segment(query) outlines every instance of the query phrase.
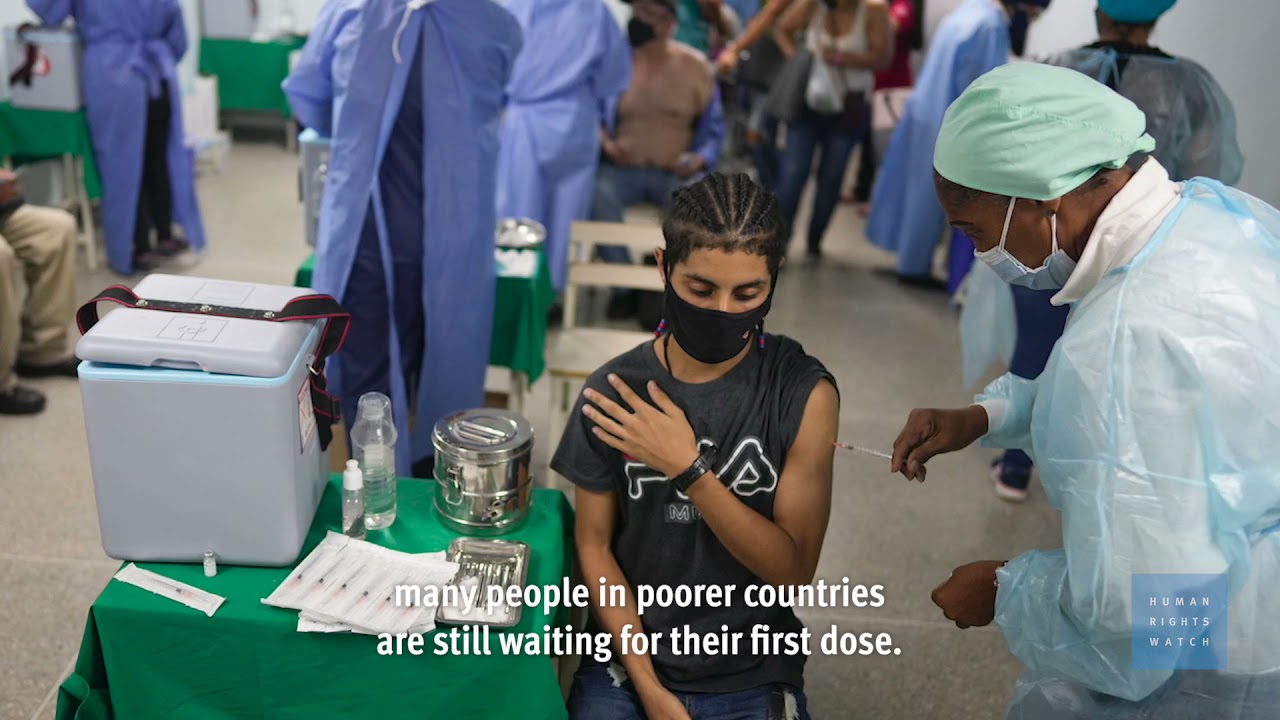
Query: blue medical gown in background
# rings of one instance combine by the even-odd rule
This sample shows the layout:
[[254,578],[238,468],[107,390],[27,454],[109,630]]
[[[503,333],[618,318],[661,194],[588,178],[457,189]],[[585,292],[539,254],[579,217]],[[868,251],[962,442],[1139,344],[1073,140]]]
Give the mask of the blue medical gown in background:
[[134,235],[141,185],[148,101],[159,96],[162,82],[168,86],[171,114],[167,151],[174,221],[181,226],[185,239],[197,252],[205,247],[204,231],[196,196],[194,158],[183,142],[182,97],[175,66],[189,48],[179,0],[26,0],[29,7],[45,25],[60,26],[71,16],[83,45],[82,86],[91,141],[102,182],[102,226],[108,264],[121,274],[133,273]]
[[[1181,201],[1151,241],[1129,264],[1110,273],[1077,304],[1043,374],[1033,381],[1006,375],[992,384],[982,398],[1008,400],[1006,419],[983,440],[987,446],[1028,449],[1037,464],[1048,500],[1062,515],[1064,549],[1024,553],[1001,568],[995,620],[1013,652],[1028,668],[1015,690],[1009,718],[1109,720],[1115,718],[1258,720],[1275,717],[1280,701],[1280,506],[1280,288],[1280,212],[1249,196],[1210,180],[1188,182]],[[1135,670],[1131,661],[1132,576],[1139,573],[1227,574],[1231,591],[1226,620],[1229,666],[1224,672]]]
[[1236,116],[1231,103],[1220,86],[1202,66],[1188,59],[1146,54],[1122,54],[1109,47],[1086,47],[1048,56],[1043,62],[1077,70],[1106,84],[1137,105],[1147,115],[1147,130],[1157,142],[1152,154],[1169,172],[1171,179],[1180,181],[1196,177],[1210,177],[1231,186],[1240,180],[1243,170],[1243,158],[1238,144]]
[[598,0],[507,0],[505,7],[517,18],[524,32],[524,45],[513,70],[509,90],[509,102],[502,124],[498,170],[497,217],[527,217],[540,221],[547,229],[546,254],[555,288],[562,291],[566,279],[570,225],[588,216],[599,155],[599,130],[606,101],[621,95],[630,83],[631,56],[626,39],[606,5]]
[[[432,455],[431,434],[436,421],[449,413],[482,405],[495,299],[494,238],[498,127],[511,70],[521,44],[519,25],[510,13],[488,0],[435,0],[406,15],[406,0],[334,0],[323,8],[297,66],[283,86],[299,121],[333,140],[318,232],[314,288],[337,297],[353,313],[353,326],[332,375],[350,425],[359,395],[372,389],[390,394],[398,431],[397,470],[408,476],[412,463]],[[416,415],[412,434],[407,420]]]
[[945,17],[934,35],[922,69],[885,154],[873,192],[871,211],[866,230],[868,239],[877,246],[897,253],[897,271],[901,276],[918,277],[930,274],[934,250],[942,237],[946,218],[936,196],[933,181],[933,151],[946,109],[975,78],[1007,62],[1010,52],[1007,16],[989,0],[968,0]]

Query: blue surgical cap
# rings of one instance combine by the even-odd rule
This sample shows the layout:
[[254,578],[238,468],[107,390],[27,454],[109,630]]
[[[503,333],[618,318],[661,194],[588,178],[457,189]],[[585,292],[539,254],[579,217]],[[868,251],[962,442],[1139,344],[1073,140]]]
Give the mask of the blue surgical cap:
[[1098,8],[1109,17],[1117,22],[1129,24],[1145,24],[1154,23],[1158,18],[1175,4],[1176,0],[1098,0]]

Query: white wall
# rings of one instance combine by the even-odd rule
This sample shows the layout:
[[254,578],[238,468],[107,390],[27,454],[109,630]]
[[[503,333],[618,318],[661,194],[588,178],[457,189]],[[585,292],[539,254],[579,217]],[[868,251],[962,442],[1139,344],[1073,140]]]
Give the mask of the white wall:
[[[1275,29],[1280,27],[1280,2],[1257,0],[1182,0],[1159,21],[1152,42],[1167,52],[1193,59],[1205,66],[1223,86],[1237,113],[1239,141],[1245,158],[1244,176],[1238,186],[1280,208],[1280,142],[1273,128],[1280,117],[1280,85],[1272,74],[1277,57]],[[1028,43],[1028,57],[1084,44],[1097,39],[1094,21],[1095,0],[1055,0],[1033,28]]]

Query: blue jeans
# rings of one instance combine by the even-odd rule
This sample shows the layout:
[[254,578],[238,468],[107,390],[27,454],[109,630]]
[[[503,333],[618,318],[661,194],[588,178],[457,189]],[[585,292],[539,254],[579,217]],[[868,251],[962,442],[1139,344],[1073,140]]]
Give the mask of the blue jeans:
[[759,142],[749,143],[754,167],[760,184],[768,190],[776,192],[779,169],[779,152],[777,140],[779,125],[777,119],[768,114],[765,108],[767,93],[756,92],[752,94],[752,109],[748,126],[749,131],[759,133],[762,137]]
[[[672,173],[657,168],[621,167],[602,160],[597,173],[590,215],[591,220],[609,222],[623,222],[626,207],[645,202],[662,207],[666,206],[672,192],[686,182]],[[597,251],[604,262],[622,263],[630,262],[629,253],[625,246],[599,246]]]
[[[570,720],[645,720],[644,708],[629,678],[616,684],[608,669],[609,665],[586,658],[575,675],[567,705]],[[684,705],[692,720],[787,720],[781,709],[773,687],[767,686],[733,693],[673,693]],[[810,720],[805,695],[801,692],[788,688],[784,691],[795,697],[796,720]]]
[[[1019,377],[1027,379],[1035,379],[1043,372],[1054,346],[1063,333],[1069,310],[1068,306],[1056,307],[1049,300],[1056,294],[1056,290],[1039,291],[1012,286],[1015,309],[1017,330],[1014,352],[1010,364],[1010,372]],[[1004,484],[1023,489],[1029,484],[1029,475],[1033,464],[1031,458],[1022,450],[1013,449],[1006,451],[1002,459],[1003,479]]]
[[840,115],[821,115],[805,107],[797,120],[788,126],[777,190],[781,213],[788,228],[793,226],[803,191],[809,177],[815,150],[822,150],[817,171],[815,192],[807,239],[808,250],[813,253],[817,252],[840,197],[844,177],[851,155],[862,134],[861,127],[849,129]]

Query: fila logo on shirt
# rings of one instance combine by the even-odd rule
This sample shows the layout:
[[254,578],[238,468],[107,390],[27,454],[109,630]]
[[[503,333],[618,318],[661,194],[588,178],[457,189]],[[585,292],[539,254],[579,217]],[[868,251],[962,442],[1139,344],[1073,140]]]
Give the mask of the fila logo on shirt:
[[[760,493],[775,491],[778,481],[777,471],[764,452],[760,441],[754,437],[747,437],[739,442],[726,459],[722,459],[716,470],[717,477],[728,484],[729,489],[741,497],[747,497]],[[664,490],[669,482],[663,475],[630,458],[626,458],[624,469],[628,480],[628,495],[633,500],[641,500],[648,485],[659,483]],[[677,496],[682,503],[674,503],[670,509],[679,512],[668,512],[667,521],[685,523],[697,520],[696,510],[689,504],[685,510],[680,506],[688,501],[687,496],[677,491]],[[700,440],[698,449],[703,450],[711,444],[708,440]]]

